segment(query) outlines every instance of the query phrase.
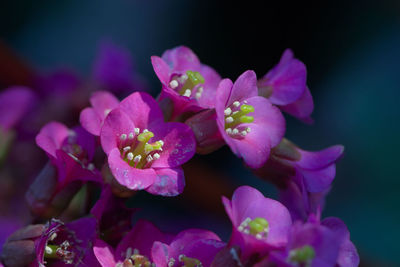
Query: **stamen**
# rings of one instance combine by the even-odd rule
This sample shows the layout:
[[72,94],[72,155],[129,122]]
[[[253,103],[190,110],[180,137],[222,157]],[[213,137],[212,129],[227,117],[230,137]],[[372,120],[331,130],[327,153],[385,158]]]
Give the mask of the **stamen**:
[[307,263],[311,263],[311,262],[315,257],[315,252],[314,248],[308,245],[305,245],[305,246],[295,249],[291,250],[288,257],[290,262],[295,263],[302,264]]
[[233,106],[238,107],[240,106],[240,102],[239,101],[235,101],[234,103],[233,101]]
[[134,157],[133,153],[131,152],[130,151],[127,155],[128,162],[129,161],[131,161]]
[[254,236],[256,238],[260,240],[262,239],[266,239],[268,235],[269,229],[269,224],[267,220],[263,218],[259,217],[256,218],[252,220],[250,218],[246,218],[239,226],[237,230],[246,234],[250,234]]
[[179,84],[178,81],[174,80],[172,80],[169,84],[169,85],[172,89],[176,89],[177,88]]
[[54,253],[53,252],[53,249],[51,247],[47,246],[45,248],[45,253],[50,254]]
[[153,159],[156,160],[160,158],[160,155],[157,153],[156,152],[153,156]]
[[251,132],[251,128],[249,127],[247,127],[246,130],[249,134]]
[[190,89],[186,89],[183,95],[183,96],[190,97],[191,93],[191,90]]
[[92,171],[96,168],[95,167],[93,163],[89,163],[87,167],[88,170]]
[[141,158],[141,155],[138,155],[134,157],[134,162],[136,163],[140,162]]
[[231,117],[227,117],[225,120],[226,123],[231,123],[235,120]]
[[134,136],[134,133],[132,132],[128,134],[130,135],[127,137],[131,140],[133,140]]
[[232,112],[231,107],[230,109],[229,107],[225,109],[224,112],[225,116],[227,116],[231,115]]
[[134,128],[135,135],[139,135],[140,131],[140,129],[138,128]]
[[236,135],[237,134],[239,133],[238,128],[237,130],[236,128],[232,130],[232,134]]
[[130,150],[132,148],[129,146],[127,146],[123,148],[123,151],[126,152]]
[[228,128],[225,130],[228,135],[232,134],[232,129],[230,128]]
[[120,140],[123,141],[125,141],[127,139],[127,135],[125,134],[121,134],[120,136]]
[[153,161],[153,157],[150,155],[149,154],[146,158],[146,161],[149,162]]
[[241,134],[242,136],[246,136],[247,135],[247,131],[242,131]]
[[201,92],[198,92],[195,94],[195,98],[198,99],[201,97],[202,93]]

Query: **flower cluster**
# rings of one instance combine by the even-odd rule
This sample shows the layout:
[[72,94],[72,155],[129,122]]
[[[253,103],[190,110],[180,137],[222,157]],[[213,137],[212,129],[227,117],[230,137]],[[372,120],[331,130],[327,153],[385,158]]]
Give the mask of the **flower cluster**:
[[[12,87],[0,93],[0,163],[13,161],[13,145],[23,141],[28,142],[33,130],[27,131],[26,125],[41,125],[35,136],[36,145],[47,154],[47,162],[26,191],[25,195],[33,220],[26,226],[13,233],[14,228],[1,240],[1,259],[3,266],[34,266],[173,267],[315,266],[359,266],[359,257],[344,223],[338,218],[321,218],[325,200],[335,176],[335,163],[343,154],[343,146],[337,145],[315,152],[303,150],[285,138],[286,122],[282,111],[307,123],[312,123],[313,100],[306,82],[306,67],[289,49],[284,52],[279,63],[263,76],[258,77],[254,71],[247,70],[234,80],[223,78],[212,68],[202,63],[190,48],[181,46],[165,51],[161,57],[151,56],[151,63],[161,85],[161,93],[155,98],[143,91],[136,76],[132,78],[133,68],[127,51],[105,43],[96,62],[91,80],[85,84],[63,72],[48,78],[38,75],[33,88]],[[136,192],[141,190],[163,197],[173,197],[183,193],[186,184],[183,166],[197,154],[207,155],[225,145],[257,176],[276,185],[280,193],[279,201],[266,197],[254,187],[242,186],[236,189],[230,199],[222,195],[222,203],[232,225],[231,238],[225,242],[217,234],[205,229],[179,229],[175,232],[164,232],[151,222],[143,218],[132,220],[137,210],[126,206],[126,199],[133,199]],[[43,103],[50,100],[40,95],[50,91],[60,99],[64,98],[79,111],[79,115],[62,123],[50,118],[44,121],[36,118],[42,114],[51,117],[54,107],[45,110]],[[72,95],[90,95],[86,108],[73,99]],[[70,109],[59,106],[61,114]],[[12,217],[0,225],[10,225]],[[42,161],[33,157],[32,162]],[[63,124],[73,123],[71,128]]]

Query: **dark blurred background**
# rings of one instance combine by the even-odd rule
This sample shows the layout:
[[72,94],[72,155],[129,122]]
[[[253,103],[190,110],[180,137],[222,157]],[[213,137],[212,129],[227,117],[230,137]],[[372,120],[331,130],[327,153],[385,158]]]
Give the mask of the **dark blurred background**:
[[[62,67],[68,67],[88,77],[100,40],[110,40],[129,49],[133,55],[137,71],[145,77],[155,97],[160,87],[150,63],[150,55],[161,55],[164,50],[182,44],[191,47],[203,62],[214,67],[222,76],[234,79],[245,70],[253,69],[261,76],[277,63],[284,48],[292,48],[296,56],[306,64],[308,71],[308,84],[315,100],[314,125],[308,126],[288,117],[287,137],[305,149],[318,150],[334,144],[343,144],[346,149],[345,157],[337,164],[337,175],[323,215],[341,217],[350,228],[351,238],[357,247],[362,259],[362,266],[397,266],[400,262],[398,254],[400,212],[400,176],[397,170],[400,147],[400,112],[398,107],[400,92],[400,2],[396,0],[312,1],[307,3],[300,1],[294,4],[287,1],[242,1],[238,3],[208,0],[196,1],[159,0],[99,0],[17,1],[5,0],[0,2],[0,37],[2,45],[12,49],[24,62],[37,71],[47,72]],[[222,207],[218,195],[220,187],[229,198],[233,189],[242,183],[258,187],[266,196],[277,197],[273,187],[257,179],[225,148],[205,158],[200,157],[205,166],[187,166],[187,189],[181,198],[166,201],[143,194],[132,200],[134,206],[146,207],[141,214],[161,223],[179,219],[183,227],[207,227],[217,232],[225,239],[229,238],[230,226],[228,219],[221,215]],[[22,82],[24,69],[10,73],[3,54],[0,71],[1,87]],[[179,200],[189,194],[194,203],[184,207]],[[205,196],[197,186],[207,188]],[[207,196],[214,191],[217,197]],[[207,168],[215,172],[212,177]]]

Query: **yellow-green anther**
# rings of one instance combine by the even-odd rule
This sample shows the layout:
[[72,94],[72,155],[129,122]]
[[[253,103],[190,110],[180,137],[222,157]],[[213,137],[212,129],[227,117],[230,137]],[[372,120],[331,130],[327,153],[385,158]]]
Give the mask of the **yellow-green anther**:
[[249,225],[249,230],[252,235],[256,235],[259,233],[264,232],[267,230],[268,230],[269,225],[267,221],[263,218],[256,218],[249,222],[248,227]]
[[143,142],[148,142],[153,136],[154,138],[154,134],[152,132],[148,131],[146,132],[142,132],[144,133],[139,134],[138,138],[137,136],[138,141]]
[[162,142],[158,141],[156,142],[155,142],[151,144],[146,144],[144,150],[145,148],[145,153],[147,154],[153,151],[160,150],[162,149]]
[[250,116],[241,116],[240,118],[240,122],[243,123],[252,123],[254,121],[254,117]]
[[312,246],[306,245],[302,247],[291,251],[289,257],[290,257],[290,261],[295,262],[302,263],[310,261],[315,257],[315,251]]
[[240,110],[246,114],[253,112],[255,111],[253,110],[255,110],[253,106],[244,104],[242,106],[241,104]]
[[180,90],[179,92],[182,96],[184,94],[187,89],[192,90],[195,86],[199,84],[203,84],[205,81],[203,76],[198,72],[191,71],[187,71],[186,74],[188,78]]
[[58,257],[56,252],[59,247],[56,245],[51,245],[47,244],[45,248],[45,252],[44,257],[47,259],[57,259],[60,257]]
[[179,261],[184,263],[183,267],[194,267],[201,266],[201,261],[195,258],[192,258],[181,255],[179,258]]

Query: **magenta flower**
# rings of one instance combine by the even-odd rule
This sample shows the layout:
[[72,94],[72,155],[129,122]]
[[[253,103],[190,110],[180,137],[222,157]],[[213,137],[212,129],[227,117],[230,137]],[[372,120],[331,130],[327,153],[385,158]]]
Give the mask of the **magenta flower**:
[[151,57],[153,67],[155,72],[162,84],[162,91],[160,99],[169,98],[172,100],[174,107],[172,118],[174,118],[183,112],[188,111],[198,111],[202,109],[210,108],[214,108],[216,90],[221,79],[218,73],[210,67],[201,63],[192,50],[184,46],[181,46],[165,51],[161,58],[156,56]]
[[303,150],[296,146],[286,139],[283,140],[272,152],[270,160],[261,168],[254,172],[259,175],[276,183],[280,188],[280,194],[282,203],[286,205],[290,211],[294,219],[301,219],[305,220],[310,213],[316,213],[318,208],[322,208],[324,203],[325,196],[330,189],[331,184],[335,176],[336,170],[335,163],[343,155],[344,147],[340,145],[333,146],[317,152],[312,152]]
[[40,267],[45,266],[45,263],[54,263],[58,266],[70,266],[72,263],[76,266],[80,265],[89,266],[100,266],[93,252],[92,247],[97,235],[97,227],[95,218],[82,218],[75,221],[65,224],[58,220],[52,219],[46,226],[41,237],[35,240],[36,255],[37,255],[36,261],[32,263],[32,267]]
[[231,238],[229,242],[229,246],[239,245],[241,252],[241,259],[246,260],[252,255],[258,254],[265,255],[269,250],[283,247],[287,244],[289,230],[292,224],[292,220],[288,210],[279,202],[265,197],[257,190],[248,186],[242,186],[235,190],[231,201],[224,197],[222,199],[226,211],[233,225],[233,230]]
[[2,114],[0,117],[0,133],[4,131],[5,132],[15,127],[32,108],[37,100],[37,99],[33,92],[28,88],[21,86],[16,86],[8,88],[0,93],[0,113]]
[[117,266],[128,266],[126,267],[135,266],[152,266],[152,256],[151,252],[154,242],[170,243],[173,237],[171,235],[162,233],[159,229],[149,222],[144,220],[139,220],[128,234],[120,241],[115,250],[105,242],[99,239],[95,241],[93,248],[94,253],[100,265],[104,267]]
[[306,67],[302,62],[294,58],[293,53],[290,49],[286,49],[283,54],[279,63],[266,74],[258,83],[260,95],[266,97],[274,104],[280,106],[281,109],[291,115],[309,123],[313,121],[310,117],[313,110],[314,106],[311,94],[306,84]]
[[233,84],[231,80],[225,79],[221,82],[218,88],[216,102],[216,110],[218,127],[223,138],[233,152],[239,157],[243,158],[246,164],[253,168],[261,167],[266,161],[270,153],[270,149],[278,144],[281,140],[285,131],[285,120],[279,109],[274,106],[266,99],[257,95],[256,76],[253,71],[245,71]]
[[[92,162],[95,150],[95,141],[93,136],[80,127],[76,127],[71,130],[61,123],[55,122],[51,122],[44,126],[36,137],[36,142],[38,146],[44,150],[50,159],[51,164],[45,167],[42,172],[32,184],[26,194],[26,198],[33,212],[38,214],[54,216],[51,206],[56,198],[58,198],[57,203],[62,206],[58,208],[65,208],[69,201],[79,188],[80,183],[88,181],[92,181],[102,183],[102,179],[101,175]],[[53,170],[55,166],[57,171]],[[57,195],[63,191],[60,196]]]
[[169,245],[162,242],[155,242],[152,249],[152,254],[153,260],[156,266],[165,267],[183,266],[204,267],[209,267],[211,264],[215,256],[221,249],[225,247],[225,243],[221,241],[217,235],[209,231],[197,229],[191,229],[180,232]]
[[114,109],[106,118],[101,131],[101,142],[103,149],[108,156],[109,167],[116,180],[122,185],[132,190],[145,190],[153,194],[172,196],[182,193],[184,185],[183,169],[179,166],[186,162],[194,155],[196,146],[193,132],[186,124],[174,122],[164,123],[162,112],[153,98],[145,93],[133,93],[122,101],[118,108]]
[[93,135],[98,136],[100,135],[101,128],[104,122],[106,116],[110,113],[112,109],[116,108],[119,104],[119,100],[112,94],[106,91],[97,91],[91,96],[90,101],[92,107],[88,107],[81,111],[80,116],[80,122],[83,128]]

